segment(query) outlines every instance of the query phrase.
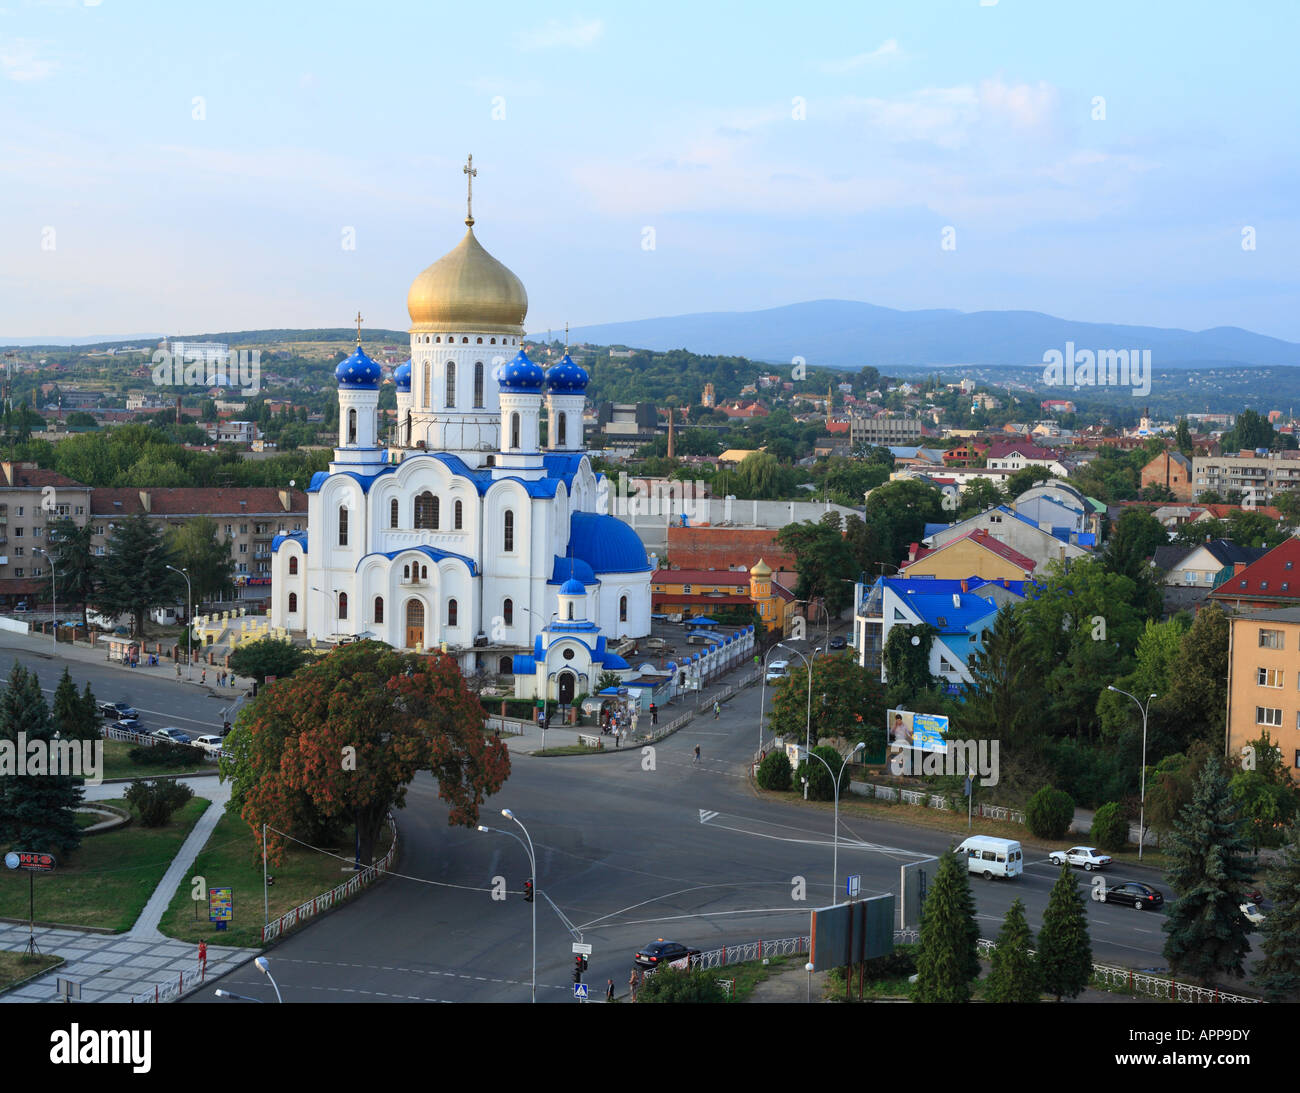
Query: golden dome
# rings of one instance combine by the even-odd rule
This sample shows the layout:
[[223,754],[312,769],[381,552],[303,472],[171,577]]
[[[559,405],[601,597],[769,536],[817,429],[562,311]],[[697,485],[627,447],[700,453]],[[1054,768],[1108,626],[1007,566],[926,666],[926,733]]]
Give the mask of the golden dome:
[[760,559],[750,570],[751,577],[764,578],[771,577],[773,572],[771,568],[767,566],[764,560]]
[[521,281],[505,266],[490,255],[479,243],[470,227],[456,247],[417,276],[408,292],[408,310],[413,325],[412,332],[474,331],[522,335],[527,309],[527,296]]

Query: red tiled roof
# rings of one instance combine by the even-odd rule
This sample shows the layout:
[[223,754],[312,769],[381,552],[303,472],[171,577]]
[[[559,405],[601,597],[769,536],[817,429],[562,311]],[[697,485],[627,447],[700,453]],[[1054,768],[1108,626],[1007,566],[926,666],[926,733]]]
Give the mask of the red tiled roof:
[[[129,515],[147,511],[153,515],[230,515],[307,513],[307,495],[299,490],[289,490],[290,508],[286,510],[281,503],[279,490],[267,487],[241,488],[212,487],[208,488],[180,488],[143,490],[127,488],[95,488],[91,494],[91,514],[96,516]],[[149,498],[149,509],[145,509],[141,497],[142,493]]]
[[1300,539],[1289,538],[1272,550],[1225,581],[1210,594],[1211,598],[1223,601],[1246,599],[1267,602],[1300,603]]
[[[947,549],[964,540],[970,540],[1023,570],[1028,573],[1035,569],[1037,563],[1032,559],[1020,553],[1001,541],[990,535],[986,529],[976,529],[939,547],[931,548],[924,548],[918,551],[915,561],[919,561],[929,556]],[[915,563],[910,562],[903,569]]]
[[[13,486],[7,488],[38,488],[49,486],[84,489],[89,488],[82,483],[54,471],[14,463],[12,467],[13,477]],[[5,484],[8,480],[0,478],[0,484]]]
[[1245,511],[1256,512],[1275,520],[1280,520],[1282,516],[1280,510],[1273,506],[1256,506],[1249,508],[1240,505],[1222,504],[1217,503],[1213,504],[1203,504],[1196,506],[1208,512],[1215,519],[1228,519],[1232,513]]

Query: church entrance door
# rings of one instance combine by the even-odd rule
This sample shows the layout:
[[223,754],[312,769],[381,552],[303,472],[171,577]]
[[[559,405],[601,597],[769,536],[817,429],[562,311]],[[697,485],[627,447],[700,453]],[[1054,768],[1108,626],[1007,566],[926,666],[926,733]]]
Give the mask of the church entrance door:
[[410,649],[424,644],[424,605],[419,599],[412,599],[407,602],[406,613],[406,646]]
[[558,699],[560,704],[567,705],[572,703],[575,693],[575,678],[573,674],[569,672],[565,672],[560,675],[558,681]]

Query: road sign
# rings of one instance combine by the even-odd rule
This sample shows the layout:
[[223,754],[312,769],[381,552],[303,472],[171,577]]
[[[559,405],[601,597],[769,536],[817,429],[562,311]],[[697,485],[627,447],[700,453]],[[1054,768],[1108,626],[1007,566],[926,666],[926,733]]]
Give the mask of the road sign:
[[5,865],[12,870],[20,868],[32,871],[52,871],[56,864],[54,857],[48,853],[19,851],[5,854]]
[[855,898],[860,895],[861,887],[861,875],[850,875],[847,879],[847,895],[851,898]]
[[588,997],[588,984],[582,983],[575,983],[573,986],[574,995],[575,999],[586,1000]]
[[80,1000],[81,996],[80,984],[65,978],[58,977],[56,981],[56,993],[67,1001]]
[[592,944],[574,942],[572,945],[572,952],[575,954],[590,956],[592,953]]

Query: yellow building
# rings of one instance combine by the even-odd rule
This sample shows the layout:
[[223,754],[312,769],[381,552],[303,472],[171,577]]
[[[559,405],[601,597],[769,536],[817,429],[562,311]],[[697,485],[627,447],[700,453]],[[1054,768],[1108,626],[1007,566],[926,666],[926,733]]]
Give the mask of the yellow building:
[[1300,607],[1252,612],[1230,617],[1227,753],[1231,761],[1240,764],[1243,748],[1267,731],[1271,740],[1281,748],[1282,762],[1293,778],[1300,781]]
[[749,570],[703,570],[663,569],[655,571],[651,579],[652,609],[657,614],[680,615],[684,618],[706,617],[721,610],[750,607],[756,610],[769,631],[779,630],[783,635],[789,632],[789,620],[799,612],[793,591],[773,579],[773,570],[761,559]]
[[900,569],[900,575],[908,577],[932,577],[961,580],[975,576],[989,580],[1023,580],[1032,575],[1037,563],[990,535],[986,529],[979,529],[936,548],[920,548],[914,543],[907,563]]

